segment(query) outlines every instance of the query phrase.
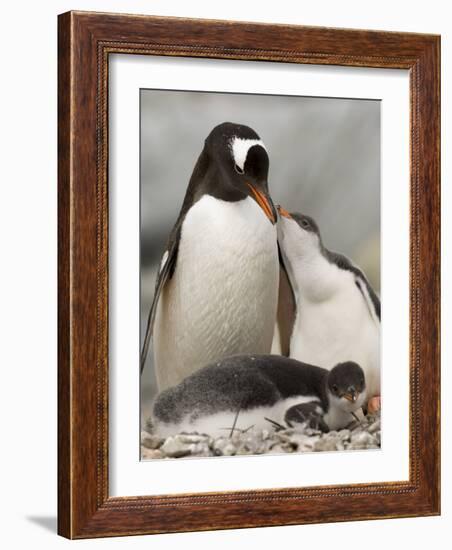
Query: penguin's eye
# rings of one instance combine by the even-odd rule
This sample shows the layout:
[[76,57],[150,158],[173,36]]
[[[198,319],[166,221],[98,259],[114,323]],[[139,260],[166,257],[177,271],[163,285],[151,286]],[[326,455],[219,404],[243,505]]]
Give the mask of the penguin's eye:
[[338,386],[335,384],[333,384],[332,387],[333,390],[336,394],[338,391]]
[[242,175],[244,174],[244,170],[239,166],[236,164],[235,163],[235,168],[236,172]]
[[305,219],[302,219],[301,223],[304,228],[309,228],[310,226],[309,222]]

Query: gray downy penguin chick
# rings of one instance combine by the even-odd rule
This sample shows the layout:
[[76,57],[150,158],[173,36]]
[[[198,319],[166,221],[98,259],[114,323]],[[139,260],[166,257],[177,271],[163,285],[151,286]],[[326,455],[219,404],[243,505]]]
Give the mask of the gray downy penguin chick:
[[141,358],[141,369],[143,369],[152,335],[155,370],[159,390],[175,385],[189,375],[210,362],[236,353],[270,353],[277,305],[279,273],[276,224],[277,214],[268,191],[268,177],[269,159],[264,145],[255,131],[246,126],[227,122],[215,127],[207,138],[190,180],[180,214],[171,233],[162,259],[148,322]]
[[359,364],[365,373],[370,410],[379,409],[380,383],[380,300],[370,285],[363,272],[345,256],[330,251],[324,247],[318,226],[312,217],[296,213],[289,213],[279,206],[278,240],[283,260],[294,294],[296,313],[290,341],[290,357],[327,368],[340,362],[353,361]]
[[281,356],[273,355],[237,355],[209,365],[199,370],[174,387],[167,389],[158,395],[153,406],[152,422],[157,434],[163,437],[183,432],[205,433],[212,436],[229,435],[233,430],[242,431],[253,427],[257,429],[271,428],[273,424],[291,426],[304,422],[310,427],[324,431],[343,428],[353,421],[352,414],[362,406],[366,397],[365,374],[357,364],[349,362],[335,366],[331,371]]

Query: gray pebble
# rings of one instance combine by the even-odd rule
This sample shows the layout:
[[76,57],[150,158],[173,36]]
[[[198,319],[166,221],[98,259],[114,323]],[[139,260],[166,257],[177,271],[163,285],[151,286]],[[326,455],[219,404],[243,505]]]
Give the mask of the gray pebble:
[[245,432],[235,431],[232,437],[224,436],[213,438],[206,434],[192,433],[182,433],[169,437],[165,440],[144,430],[141,435],[143,458],[175,458],[192,456],[196,457],[213,456],[254,455],[269,453],[317,452],[325,451],[375,449],[380,447],[380,419],[379,415],[364,417],[360,422],[346,429],[324,433],[308,428],[302,424],[289,428],[277,431],[272,428],[261,430],[251,429]]
[[145,447],[149,449],[156,449],[160,447],[164,442],[165,440],[155,435],[153,435],[147,432],[142,432],[141,435],[141,444]]
[[142,446],[141,453],[141,458],[144,459],[160,459],[165,458],[165,455],[158,449],[150,449],[143,447]]
[[381,426],[380,420],[378,420],[374,422],[368,427],[368,432],[370,433],[374,433],[380,430],[380,424]]
[[315,442],[314,449],[312,449],[318,452],[321,451],[333,451],[337,450],[337,444],[339,440],[336,437],[328,438],[325,437],[320,439]]
[[180,441],[179,436],[169,436],[161,447],[161,450],[166,456],[176,458],[187,456],[191,454],[191,450],[189,445],[184,444]]
[[315,445],[319,440],[319,436],[310,436],[303,433],[294,433],[290,439],[291,443],[298,452],[307,452],[315,450]]
[[209,436],[204,434],[187,434],[183,433],[178,435],[179,441],[182,443],[188,444],[192,444],[205,443],[209,441]]
[[278,443],[270,447],[271,452],[274,453],[289,453],[294,451],[294,448],[290,446],[284,445]]
[[229,438],[224,437],[220,437],[213,441],[212,448],[216,456],[231,456],[236,454],[236,447]]

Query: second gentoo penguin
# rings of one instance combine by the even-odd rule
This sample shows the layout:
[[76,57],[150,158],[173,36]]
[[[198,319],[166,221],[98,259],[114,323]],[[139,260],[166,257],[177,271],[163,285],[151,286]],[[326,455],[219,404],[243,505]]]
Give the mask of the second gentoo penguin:
[[142,352],[141,365],[143,369],[151,337],[153,341],[154,362],[158,387],[160,391],[179,382],[188,375],[212,361],[237,353],[270,353],[277,305],[279,270],[276,223],[277,213],[268,192],[268,179],[269,160],[265,146],[256,132],[247,126],[226,122],[214,128],[207,138],[192,174],[178,219],[170,235],[161,263],[150,313]]
[[380,301],[362,271],[345,256],[329,251],[323,244],[319,229],[314,219],[308,216],[296,213],[289,213],[279,206],[278,240],[284,263],[292,288],[296,305],[296,313],[290,341],[290,357],[326,368],[343,361],[353,361],[359,364],[365,372],[370,411],[379,408],[380,384]]
[[256,429],[270,428],[274,425],[293,427],[296,423],[306,423],[309,427],[326,431],[343,428],[353,421],[353,413],[363,405],[366,395],[366,385],[364,372],[356,363],[346,362],[335,366],[331,371],[278,355],[236,355],[207,366],[190,375],[179,384],[160,393],[153,405],[152,423],[157,434],[163,437],[183,432],[205,433],[212,436],[229,435],[235,430],[243,431],[252,427]]

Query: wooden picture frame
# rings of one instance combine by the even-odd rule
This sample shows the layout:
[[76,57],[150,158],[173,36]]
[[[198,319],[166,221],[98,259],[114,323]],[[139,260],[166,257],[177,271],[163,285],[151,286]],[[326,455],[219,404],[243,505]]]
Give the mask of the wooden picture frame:
[[[79,538],[280,525],[431,515],[440,514],[440,338],[440,37],[432,35],[323,28],[81,12],[69,12],[59,16],[58,107],[58,299],[58,533],[68,538]],[[281,489],[136,497],[110,497],[108,487],[108,157],[108,55],[115,53],[195,57],[404,69],[409,70],[411,119],[410,186],[410,481]]]

